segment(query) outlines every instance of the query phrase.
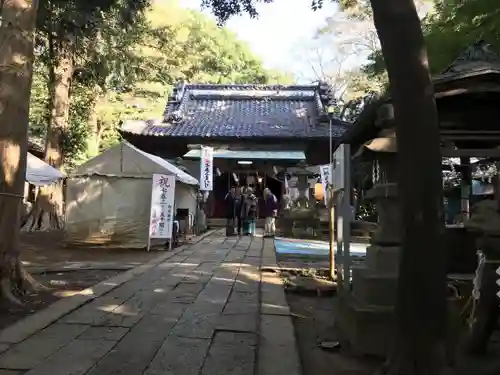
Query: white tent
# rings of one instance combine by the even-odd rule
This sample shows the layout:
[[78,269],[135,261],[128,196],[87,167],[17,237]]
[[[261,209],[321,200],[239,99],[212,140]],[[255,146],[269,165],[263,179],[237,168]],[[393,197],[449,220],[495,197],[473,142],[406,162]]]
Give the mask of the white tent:
[[64,174],[30,153],[28,152],[27,156],[27,160],[26,181],[31,184],[38,186],[42,186],[51,184],[63,178],[64,178]]
[[151,199],[152,177],[153,173],[175,175],[177,180],[175,194],[175,209],[189,209],[189,214],[194,215],[196,210],[196,194],[198,183],[196,179],[159,157],[143,152],[124,141],[78,167],[67,179],[66,231],[68,243],[87,243],[104,244],[115,247],[132,248],[144,248],[147,243]]

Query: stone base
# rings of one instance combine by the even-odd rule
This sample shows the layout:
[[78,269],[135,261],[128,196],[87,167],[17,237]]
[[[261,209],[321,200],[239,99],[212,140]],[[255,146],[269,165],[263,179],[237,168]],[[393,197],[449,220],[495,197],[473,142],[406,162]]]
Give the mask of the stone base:
[[364,305],[373,306],[384,306],[389,307],[394,305],[397,291],[397,275],[393,274],[386,274],[374,273],[368,268],[362,266],[360,267],[352,268],[352,293],[358,301]]
[[394,319],[394,305],[396,301],[400,247],[388,247],[372,245],[367,248],[367,253],[363,265],[352,268],[352,291],[345,291],[339,295],[336,304],[336,325],[341,335],[349,344],[355,353],[366,355],[386,356],[392,337]]
[[362,355],[372,355],[385,357],[388,352],[393,337],[394,311],[392,307],[369,306],[362,304],[348,292],[345,292],[337,297],[335,305],[335,324],[342,340],[350,346],[355,354]]
[[396,273],[399,268],[399,255],[401,251],[401,247],[397,246],[382,246],[373,244],[367,247],[366,256],[364,263],[367,268],[378,273],[392,274]]
[[352,290],[355,297],[361,304],[372,306],[385,306],[389,307],[394,305],[397,289],[397,277],[399,265],[399,257],[400,247],[388,247],[372,245],[367,248],[367,254],[363,265],[352,268]]

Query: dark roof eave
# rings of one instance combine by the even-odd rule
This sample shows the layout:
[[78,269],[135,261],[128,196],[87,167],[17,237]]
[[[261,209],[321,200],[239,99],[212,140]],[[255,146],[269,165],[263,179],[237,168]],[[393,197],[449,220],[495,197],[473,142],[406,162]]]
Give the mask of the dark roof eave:
[[434,85],[439,84],[471,78],[482,76],[495,75],[500,77],[500,69],[490,68],[483,68],[485,69],[480,69],[472,71],[465,72],[451,73],[442,74],[434,76],[432,79]]
[[[148,138],[153,139],[159,139],[163,138],[169,142],[176,142],[184,140],[188,143],[192,144],[217,141],[215,142],[226,142],[224,143],[233,142],[270,142],[272,143],[286,141],[324,141],[329,139],[329,135],[321,136],[305,136],[301,135],[293,136],[260,136],[256,135],[252,136],[235,137],[231,136],[214,136],[206,137],[202,136],[172,135],[174,136],[159,134],[142,134],[130,131],[119,129],[119,133],[123,136],[129,136],[140,137],[144,139]],[[342,136],[334,135],[333,138],[339,141],[342,139]]]

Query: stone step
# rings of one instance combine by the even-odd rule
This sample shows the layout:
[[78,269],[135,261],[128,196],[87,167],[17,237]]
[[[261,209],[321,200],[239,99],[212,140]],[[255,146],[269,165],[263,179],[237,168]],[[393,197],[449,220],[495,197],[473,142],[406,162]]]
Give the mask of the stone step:
[[335,318],[336,328],[341,336],[341,340],[351,348],[355,354],[362,355],[373,355],[383,357],[388,353],[389,347],[392,342],[394,329],[394,312],[393,308],[381,306],[368,306],[363,304],[348,292],[338,296],[335,302]]
[[381,306],[393,306],[395,302],[397,287],[397,274],[379,273],[373,273],[365,266],[359,266],[352,269],[352,291],[354,296],[364,305]]
[[367,248],[365,262],[366,267],[372,272],[383,273],[396,273],[399,268],[399,255],[402,247],[395,246],[389,247],[372,244]]

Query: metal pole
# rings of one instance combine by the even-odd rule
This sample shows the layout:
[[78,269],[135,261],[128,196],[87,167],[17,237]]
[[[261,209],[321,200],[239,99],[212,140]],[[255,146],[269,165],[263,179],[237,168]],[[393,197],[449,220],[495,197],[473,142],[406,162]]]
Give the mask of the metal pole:
[[335,211],[334,213],[333,187],[330,181],[334,182],[333,181],[333,151],[332,128],[332,119],[330,116],[329,125],[329,180],[326,185],[328,187],[326,192],[323,193],[328,194],[328,198],[329,222],[329,273],[331,280],[335,279],[335,241],[334,237],[335,225]]
[[195,222],[195,231],[196,235],[200,235],[201,231],[200,219],[201,215],[201,206],[200,208],[202,196],[201,190],[198,190],[197,194],[196,195],[196,203]]

